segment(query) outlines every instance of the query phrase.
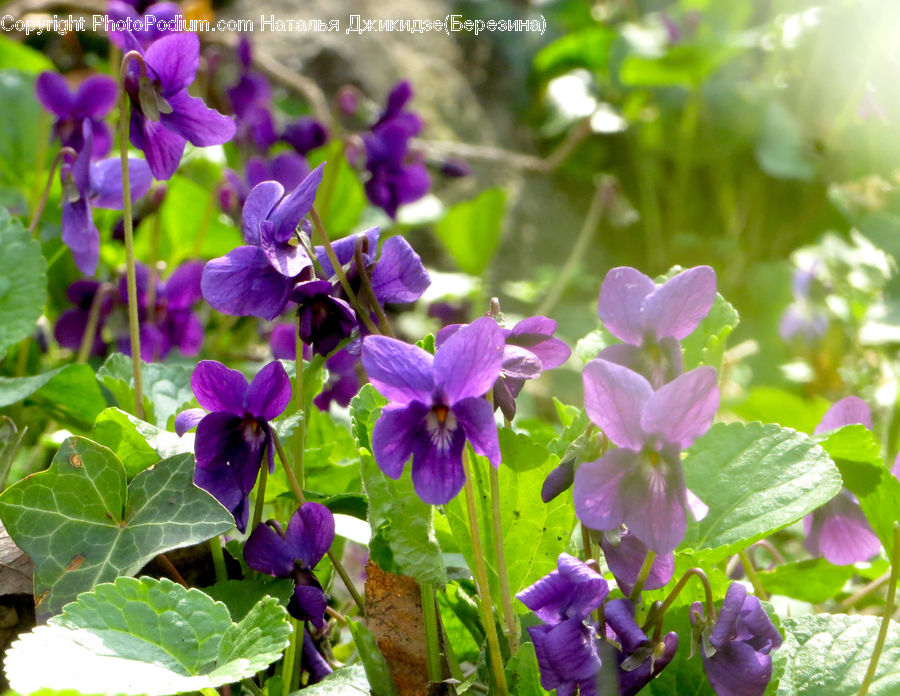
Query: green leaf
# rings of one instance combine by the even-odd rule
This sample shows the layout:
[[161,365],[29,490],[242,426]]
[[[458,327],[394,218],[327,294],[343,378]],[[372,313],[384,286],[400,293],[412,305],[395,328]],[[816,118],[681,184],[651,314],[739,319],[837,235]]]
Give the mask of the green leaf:
[[10,468],[27,430],[27,427],[19,431],[13,421],[6,416],[0,416],[0,490],[5,489],[9,474]]
[[[819,614],[785,618],[782,623],[786,638],[780,649],[773,651],[773,660],[786,664],[777,692],[778,696],[852,696],[858,692],[868,665],[881,621],[880,617]],[[880,657],[874,679],[868,692],[869,696],[894,696],[900,692],[900,626],[891,620],[884,649]]]
[[98,414],[107,406],[92,369],[87,364],[71,364],[37,375],[18,378],[0,377],[0,407],[7,406],[24,400],[39,404],[55,418],[63,423],[85,430],[90,428]]
[[608,64],[611,44],[616,37],[616,32],[612,27],[598,24],[571,32],[554,41],[539,51],[534,60],[534,70],[548,77],[579,67],[583,67],[593,70],[605,70]]
[[764,570],[758,571],[762,584],[769,593],[781,595],[816,604],[825,602],[841,593],[844,584],[857,573],[853,565],[845,566],[836,566],[821,558],[815,558],[779,565],[768,571]]
[[357,664],[337,670],[327,676],[319,683],[306,687],[300,691],[295,692],[290,696],[352,696],[357,693],[366,696],[370,694],[369,685],[363,665]]
[[762,386],[751,389],[746,399],[738,406],[733,408],[734,413],[746,421],[759,421],[779,424],[783,427],[792,428],[801,432],[812,433],[830,406],[827,400],[819,396],[806,399],[784,390],[773,387]]
[[725,44],[708,45],[696,44],[678,44],[673,46],[661,57],[651,57],[635,54],[630,55],[623,61],[620,73],[620,78],[623,84],[631,86],[673,86],[678,85],[688,87],[699,85],[707,76],[738,52],[738,47]]
[[[47,297],[47,265],[38,242],[32,239],[19,220],[10,216],[6,209],[0,207],[0,248],[3,252],[0,256],[0,358],[6,355],[9,348],[30,335],[42,313]],[[4,73],[0,73],[0,103],[4,103],[4,132],[6,132],[8,120],[6,108],[15,108],[5,101],[3,85]],[[0,140],[0,160],[4,159]],[[33,101],[33,97],[29,94],[29,100]]]
[[[3,127],[0,131],[0,180],[7,182],[15,182],[21,186],[33,181],[36,167],[36,156],[41,122],[47,124],[46,132],[49,137],[50,118],[42,110],[35,96],[35,76],[18,70],[0,70],[0,104],[3,104]],[[5,252],[4,259],[10,259]],[[6,243],[2,245],[6,252]],[[9,267],[16,268],[16,264]]]
[[721,369],[724,353],[727,338],[739,323],[739,316],[735,308],[718,292],[709,314],[701,322],[696,330],[682,342],[684,367],[685,371],[701,365],[709,365]]
[[758,164],[763,171],[773,177],[781,179],[810,180],[815,174],[815,163],[810,154],[810,149],[806,142],[800,125],[792,114],[779,102],[773,101],[767,107],[757,139],[755,153]]
[[355,621],[350,621],[348,625],[361,660],[364,666],[368,683],[370,687],[372,696],[396,696],[397,692],[395,684],[388,665],[378,647],[376,638],[370,629],[363,624]]
[[161,459],[180,454],[193,453],[193,439],[188,437],[180,438],[176,434],[160,429],[117,408],[106,408],[97,418],[91,436],[96,442],[109,448],[123,464],[129,480]]
[[539,670],[535,651],[534,644],[529,642],[522,645],[509,661],[505,671],[510,692],[519,696],[544,696],[548,693],[541,687]]
[[0,35],[0,69],[14,68],[21,71],[38,74],[44,71],[54,71],[55,67],[50,59],[40,52],[4,36]]
[[371,384],[365,384],[352,400],[350,405],[351,431],[357,443],[358,447],[367,449],[371,451],[370,436],[370,419],[373,424],[372,413],[379,411],[387,402]]
[[473,200],[459,203],[451,207],[444,218],[436,226],[435,233],[456,263],[462,270],[471,275],[478,276],[485,270],[498,246],[500,239],[506,195],[503,190],[495,188],[486,190]]
[[771,424],[750,423],[716,424],[691,447],[684,462],[686,484],[709,508],[708,515],[698,523],[690,523],[683,548],[708,549],[704,554],[710,561],[722,558],[798,520],[836,495],[841,487],[841,476],[825,451],[806,435]]
[[[100,585],[64,608],[64,612],[16,641],[6,655],[5,666],[12,688],[24,694],[43,688],[56,689],[74,688],[83,693],[136,694],[160,696],[215,687],[249,677],[278,659],[289,641],[290,627],[286,610],[272,597],[259,601],[239,624],[233,623],[226,607],[196,589],[187,589],[166,579],[124,578]],[[46,669],[46,655],[53,655],[54,669]]]
[[13,485],[0,496],[0,517],[15,543],[35,561],[34,581],[36,602],[41,617],[54,614],[80,593],[120,575],[133,575],[158,553],[207,540],[233,527],[233,518],[213,497],[193,484],[194,457],[184,454],[158,462],[153,468],[141,473],[127,487],[125,468],[110,450],[83,438],[73,437],[64,442],[48,469]]
[[343,143],[336,139],[326,147],[318,150],[310,156],[310,165],[314,167],[322,162],[327,161],[322,182],[317,191],[316,206],[330,237],[334,239],[348,235],[355,228],[366,205],[366,195],[357,173],[349,164],[343,154]]
[[589,362],[597,357],[598,353],[605,348],[620,341],[602,326],[578,340],[574,350],[575,356],[584,363]]
[[539,467],[545,463],[550,456],[550,452],[546,448],[535,442],[526,435],[514,432],[511,428],[500,428],[498,433],[503,465],[508,467],[517,472],[524,472]]
[[258,578],[238,580],[228,580],[216,583],[203,589],[204,593],[227,606],[233,620],[242,620],[260,600],[268,596],[276,599],[280,605],[286,607],[294,589],[294,581],[289,578],[272,578],[263,576]]

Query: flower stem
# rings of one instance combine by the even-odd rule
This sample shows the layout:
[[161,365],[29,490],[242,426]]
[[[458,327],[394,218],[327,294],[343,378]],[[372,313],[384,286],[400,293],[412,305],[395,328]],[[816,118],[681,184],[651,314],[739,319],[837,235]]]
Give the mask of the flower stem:
[[634,586],[630,595],[630,600],[636,603],[639,599],[645,583],[652,569],[656,554],[652,550],[648,550],[641,567]]
[[866,674],[857,696],[865,696],[874,678],[880,656],[883,650],[893,613],[898,579],[900,572],[900,523],[894,521],[893,530],[893,547],[891,557],[891,571],[886,600],[879,632]]
[[87,362],[94,344],[99,323],[99,318],[103,302],[107,294],[112,291],[112,286],[108,283],[102,283],[98,288],[92,300],[87,320],[77,356],[76,362],[83,363]]
[[241,685],[249,691],[254,696],[264,696],[262,690],[255,684],[251,678],[246,678],[241,680]]
[[[331,548],[328,549],[328,555],[336,571],[341,578],[346,588],[354,601],[361,612],[364,612],[364,603],[337,555]],[[288,462],[279,438],[275,433],[273,440],[275,445],[276,451],[288,478],[290,486],[301,505],[306,502],[302,489]]]
[[509,643],[511,653],[515,655],[519,646],[519,633],[514,611],[503,544],[503,534],[500,507],[500,497],[498,472],[493,466],[489,466],[489,480],[492,509],[492,521],[497,570],[503,606],[503,611],[506,628],[506,637]]
[[367,313],[361,307],[357,296],[351,286],[344,270],[337,257],[320,216],[314,206],[309,212],[315,229],[319,235],[334,271],[348,299],[355,309],[360,319],[373,334],[382,334]]
[[290,693],[294,693],[300,689],[300,681],[302,669],[302,659],[305,628],[305,622],[300,620],[294,619],[294,634],[296,639],[295,658],[293,668],[290,674]]
[[222,547],[221,538],[215,535],[210,541],[210,550],[213,562],[217,582],[225,582],[228,578],[227,568],[225,564],[224,553]]
[[297,320],[297,325],[295,329],[295,379],[294,390],[296,402],[295,413],[301,414],[301,419],[293,436],[294,464],[294,471],[301,488],[305,482],[305,469],[304,464],[306,428],[306,406],[304,388],[304,363],[303,354],[304,342],[299,338],[300,320],[298,313]]
[[493,612],[488,581],[487,571],[478,523],[474,490],[470,468],[468,452],[464,449],[463,456],[463,462],[465,473],[465,491],[473,553],[475,564],[475,577],[481,601],[481,610],[483,623],[488,645],[489,658],[497,692],[501,696],[507,696],[508,692]]
[[854,605],[887,583],[890,579],[891,571],[888,571],[878,578],[874,579],[861,589],[841,602],[840,607],[843,612],[847,612]]
[[[291,692],[291,684],[294,667],[295,662],[300,660],[300,654],[302,650],[302,623],[291,617],[291,622],[293,629],[289,645],[284,655],[281,674],[282,680],[282,692],[283,696],[288,696]],[[301,633],[298,635],[298,629]]]
[[265,452],[263,452],[263,465],[261,466],[256,489],[256,496],[253,513],[251,530],[255,529],[261,522],[264,504],[268,473],[268,466],[266,462]]
[[658,621],[654,640],[658,640],[662,625],[663,616],[686,585],[691,577],[697,577],[703,585],[705,594],[706,617],[713,617],[715,614],[715,609],[710,582],[704,571],[697,567],[687,570],[670,593],[642,628],[645,633],[653,622]]
[[361,244],[364,238],[359,236],[355,245],[354,255],[357,266],[357,271],[361,281],[361,288],[366,296],[366,298],[376,313],[382,333],[390,337],[395,338],[395,334],[392,329],[383,309],[374,292],[362,254],[362,249]]
[[423,582],[420,587],[426,646],[428,681],[432,683],[439,683],[443,681],[439,631],[437,617],[434,589],[433,585]]
[[768,596],[760,578],[754,565],[748,554],[746,548],[738,553],[740,559],[749,580],[753,586],[755,594],[761,599],[765,600]]
[[141,359],[134,248],[132,206],[129,176],[128,145],[129,136],[130,100],[124,85],[128,67],[130,60],[139,60],[143,74],[147,71],[141,55],[135,51],[129,51],[123,58],[120,70],[119,85],[120,89],[119,128],[120,152],[122,171],[123,215],[126,258],[127,292],[130,345],[132,361],[135,396],[135,413],[138,418],[144,419],[143,391],[141,373]]
[[33,236],[36,230],[38,223],[45,208],[56,170],[62,160],[66,156],[77,157],[77,152],[70,147],[62,147],[54,158],[52,162],[49,170],[45,187],[38,203],[34,210],[28,229],[29,234]]

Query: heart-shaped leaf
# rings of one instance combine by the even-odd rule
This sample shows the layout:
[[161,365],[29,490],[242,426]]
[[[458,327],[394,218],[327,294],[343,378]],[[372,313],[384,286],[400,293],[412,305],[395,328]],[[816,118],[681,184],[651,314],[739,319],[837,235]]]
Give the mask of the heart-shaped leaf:
[[11,346],[31,334],[43,310],[47,295],[46,261],[42,255],[40,244],[34,240],[17,219],[11,217],[6,209],[0,208],[0,247],[4,251],[0,256],[0,357],[4,356]]

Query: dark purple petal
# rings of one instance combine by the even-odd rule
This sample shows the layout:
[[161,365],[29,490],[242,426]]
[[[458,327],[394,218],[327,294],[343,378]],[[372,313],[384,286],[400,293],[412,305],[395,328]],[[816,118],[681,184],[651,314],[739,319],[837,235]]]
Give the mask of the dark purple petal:
[[243,237],[248,244],[259,245],[260,229],[260,223],[267,219],[272,210],[284,194],[284,187],[277,181],[265,181],[254,186],[248,194],[242,210],[242,225]]
[[168,180],[178,168],[187,140],[180,135],[167,129],[163,124],[143,117],[133,110],[132,117],[132,124],[130,137],[133,145],[144,152],[154,178],[158,180]]
[[393,86],[387,97],[385,111],[380,115],[379,123],[396,116],[413,97],[413,89],[411,83],[405,79]]
[[825,414],[820,422],[816,427],[814,432],[816,435],[848,425],[861,424],[872,431],[873,427],[871,412],[867,404],[857,396],[848,396],[834,403]]
[[188,87],[193,81],[199,65],[199,38],[195,33],[185,32],[167,35],[152,43],[146,50],[145,59],[148,66],[158,77],[162,94],[172,105],[176,109],[170,98]]
[[[90,169],[91,204],[95,207],[107,209],[122,210],[123,204],[122,167],[120,158],[112,158],[92,163]],[[135,158],[129,158],[128,162],[129,176],[129,183],[132,205],[139,198],[146,194],[152,183],[152,177],[150,169],[146,161]]]
[[259,572],[276,577],[292,577],[294,569],[294,555],[288,542],[283,538],[268,524],[260,523],[252,531],[244,546],[243,552],[245,561],[249,567]]
[[499,467],[501,460],[501,456],[498,438],[497,426],[493,414],[493,409],[486,399],[475,397],[469,397],[453,404],[451,408],[459,423],[465,431],[467,438],[471,443],[476,453],[486,457],[494,467]]
[[361,357],[364,368],[371,382],[379,392],[391,401],[405,404],[415,401],[430,403],[432,393],[435,385],[432,377],[433,356],[420,348],[405,343],[396,339],[380,336],[367,336],[363,342]]
[[634,653],[639,647],[649,644],[649,639],[636,622],[634,616],[635,608],[633,602],[629,599],[614,599],[604,604],[604,618],[609,627],[614,631],[617,641],[622,647],[623,653],[628,654]]
[[299,154],[304,156],[309,152],[325,144],[328,139],[328,131],[324,125],[312,117],[301,117],[296,121],[286,125],[281,138],[293,147]]
[[556,624],[564,620],[572,618],[583,620],[602,604],[609,592],[608,585],[601,575],[576,558],[563,552],[558,558],[558,568],[517,594],[517,598],[530,609],[543,621],[549,624]]
[[596,461],[582,464],[576,472],[573,487],[573,496],[576,514],[583,523],[593,529],[617,529],[625,519],[625,502],[620,494],[620,488],[624,477],[636,464],[639,455],[627,449],[617,449],[606,453],[602,458]]
[[647,683],[663,670],[674,658],[678,645],[678,633],[670,632],[663,637],[662,645],[656,647],[652,656],[646,660],[636,669],[628,671],[619,670],[619,686],[620,696],[635,696],[645,687]]
[[762,696],[765,692],[772,675],[772,657],[757,652],[748,644],[741,642],[729,643],[725,649],[719,650],[710,658],[703,656],[704,669],[711,685],[718,696]]
[[664,385],[654,393],[647,402],[640,419],[640,425],[645,432],[662,436],[667,442],[677,444],[683,448],[690,446],[694,440],[707,432],[711,425],[719,405],[719,394],[716,369],[707,366],[697,368],[680,376],[673,381]]
[[313,685],[319,682],[333,672],[332,668],[319,652],[315,644],[309,631],[304,631],[303,639],[302,660],[302,666],[309,674],[309,678],[308,685]]
[[62,241],[71,249],[75,263],[79,270],[86,275],[91,275],[95,272],[99,258],[99,233],[93,222],[90,206],[84,198],[72,203],[64,202],[62,213]]
[[542,486],[541,495],[543,502],[548,503],[570,488],[574,482],[574,458],[561,463],[548,474]]
[[710,266],[698,266],[682,272],[670,279],[666,283],[649,294],[643,302],[642,319],[644,329],[652,328],[658,339],[671,336],[678,340],[684,339],[696,329],[701,320],[708,315],[716,296],[716,274]]
[[372,447],[376,462],[385,475],[393,479],[399,478],[405,464],[412,454],[415,441],[424,428],[428,408],[420,402],[414,401],[405,406],[390,404],[384,408],[372,431]]
[[859,504],[843,489],[838,495],[806,517],[804,521],[807,537],[804,541],[804,547],[814,556],[822,556],[835,565],[848,565],[869,560],[881,550],[881,544],[861,510]]
[[204,298],[217,310],[230,315],[245,316],[250,315],[272,320],[283,311],[295,282],[272,268],[264,252],[256,246],[243,246],[235,249],[225,256],[209,261],[204,268],[201,283]]
[[[637,450],[642,448],[647,437],[641,426],[641,414],[653,394],[652,386],[645,378],[625,367],[602,360],[593,360],[586,365],[583,372],[583,380],[585,392],[585,408],[590,419],[603,430],[604,434],[616,445]],[[599,527],[606,530],[610,527]]]
[[462,456],[466,438],[464,428],[459,427],[446,431],[435,440],[426,432],[421,432],[414,444],[413,451],[412,479],[415,491],[422,501],[430,504],[441,505],[448,502],[459,493],[465,483],[465,477],[462,462]]
[[72,115],[77,118],[99,118],[105,116],[114,106],[117,94],[116,82],[110,76],[97,74],[86,78],[77,89],[72,104]]
[[239,371],[230,369],[217,361],[203,360],[198,363],[192,373],[191,382],[192,389],[199,404],[209,411],[223,411],[236,416],[242,416],[244,412],[244,400],[248,387],[246,379]]
[[622,341],[639,346],[643,339],[643,327],[641,319],[641,308],[645,298],[655,290],[656,286],[650,278],[630,267],[620,267],[609,270],[603,282],[598,303],[598,314],[606,329]]
[[[206,106],[200,98],[190,96],[185,89],[167,98],[172,108],[172,113],[160,115],[160,121],[166,129],[172,131],[196,146],[205,146],[218,145],[229,141],[234,137],[235,125],[232,118],[221,114],[217,111]],[[184,36],[188,34],[178,34],[162,40],[176,36]]]
[[282,413],[290,401],[291,397],[291,382],[282,364],[278,361],[273,361],[261,369],[250,384],[244,397],[244,410],[261,420],[272,420]]
[[325,163],[323,162],[307,175],[299,185],[276,205],[268,217],[274,225],[274,239],[280,242],[285,242],[292,237],[302,218],[309,212],[313,205],[318,187],[322,181]]
[[[648,547],[628,530],[620,535],[619,543],[614,545],[610,542],[605,533],[601,538],[601,544],[608,567],[616,579],[618,585],[624,594],[629,595],[636,581],[648,551]],[[663,587],[668,583],[674,572],[674,553],[669,553],[655,558],[645,582],[644,589],[651,590]]]
[[597,651],[596,641],[589,628],[580,619],[569,619],[551,627],[548,631],[531,634],[536,646],[538,642],[542,643],[542,651],[554,672],[566,681],[578,682],[591,679],[600,669],[600,661]]
[[175,431],[180,437],[198,425],[198,423],[208,414],[202,408],[192,408],[181,412],[176,415],[175,424]]
[[443,391],[451,404],[466,398],[483,396],[492,386],[499,376],[503,357],[504,341],[502,331],[491,317],[483,317],[454,333],[437,351],[434,360],[434,384]]
[[288,611],[299,620],[309,620],[318,631],[325,629],[324,615],[328,601],[317,581],[313,584],[295,584],[294,594],[288,606]]
[[403,237],[396,236],[388,239],[383,245],[379,259],[372,273],[372,288],[377,299],[382,303],[410,303],[416,301],[432,283],[423,266],[420,257]]
[[40,74],[35,83],[37,97],[44,107],[60,118],[65,118],[69,116],[73,108],[73,97],[63,76],[55,72],[47,71]]
[[220,470],[208,470],[197,467],[194,472],[194,483],[209,493],[224,507],[231,513],[235,520],[235,525],[240,532],[245,532],[249,516],[249,502],[248,495],[243,492],[236,478],[235,471],[230,467],[224,467]]
[[308,568],[314,568],[333,544],[335,533],[335,525],[334,516],[328,508],[318,503],[308,502],[301,505],[295,512],[291,518],[285,536],[294,559],[300,559]]

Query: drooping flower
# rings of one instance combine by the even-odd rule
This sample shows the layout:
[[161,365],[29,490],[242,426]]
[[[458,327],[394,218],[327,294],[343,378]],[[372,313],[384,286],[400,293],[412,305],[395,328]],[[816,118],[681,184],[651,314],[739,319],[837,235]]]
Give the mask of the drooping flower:
[[[626,596],[629,596],[636,582],[648,551],[647,545],[642,542],[629,530],[602,531],[600,543],[607,565],[614,576],[618,586]],[[644,590],[652,590],[664,587],[670,580],[674,572],[674,553],[670,552],[655,557],[643,586]]]
[[269,422],[283,412],[292,397],[289,377],[280,362],[274,361],[265,366],[248,385],[246,378],[238,371],[229,369],[216,361],[205,360],[198,363],[192,374],[191,385],[201,408],[182,411],[176,418],[176,431],[180,436],[196,425],[195,456],[197,461],[193,482],[211,494],[231,512],[240,531],[245,531],[249,514],[249,493],[254,487],[265,454],[270,470],[274,471],[274,435]]
[[678,644],[678,634],[672,631],[664,636],[662,641],[655,645],[641,629],[634,618],[635,606],[629,599],[616,599],[606,603],[604,607],[607,640],[617,646],[616,653],[618,669],[619,692],[620,696],[634,696],[669,664],[675,655]]
[[128,49],[125,33],[114,28],[118,26],[132,26],[131,34],[143,47],[147,47],[154,41],[168,34],[177,33],[177,22],[183,19],[183,12],[177,4],[172,2],[152,2],[128,0],[110,0],[107,10],[110,21],[109,41],[122,50]]
[[[81,279],[71,284],[66,292],[68,299],[76,306],[63,312],[59,317],[54,327],[54,335],[60,346],[77,352],[80,348],[89,319],[90,310],[101,287],[101,283],[88,279]],[[113,307],[113,298],[107,291],[104,297],[100,299],[100,306],[97,326],[91,350],[91,355],[100,356],[106,354],[107,346],[102,337],[102,328]]]
[[243,208],[243,236],[247,244],[207,263],[202,276],[203,297],[216,309],[226,314],[242,316],[256,316],[272,320],[285,309],[292,291],[304,272],[313,265],[303,246],[298,243],[297,229],[312,207],[318,186],[322,179],[323,163],[303,179],[297,187],[285,196],[285,190],[276,180],[259,183],[249,194]]
[[434,356],[421,349],[398,340],[380,336],[367,336],[363,342],[362,363],[371,382],[390,402],[384,409],[373,430],[372,443],[376,461],[387,476],[398,479],[408,459],[412,456],[412,480],[416,492],[424,502],[443,505],[454,497],[464,485],[463,449],[468,439],[476,452],[488,458],[492,465],[499,466],[501,457],[496,426],[491,407],[483,397],[499,376],[503,351],[503,334],[491,318],[482,318],[461,329],[444,343]]
[[601,667],[601,660],[598,651],[598,637],[595,627],[585,623],[591,613],[603,603],[609,592],[607,583],[599,573],[569,554],[563,553],[558,558],[557,569],[516,595],[518,599],[536,614],[545,623],[527,628],[533,641],[540,671],[542,687],[548,691],[556,689],[558,694],[574,694],[579,687],[582,694],[594,694],[595,678]]
[[36,82],[36,93],[43,106],[56,116],[53,128],[53,135],[60,140],[61,144],[80,152],[84,146],[83,123],[86,119],[91,123],[93,142],[90,159],[98,159],[108,155],[112,145],[112,138],[109,128],[103,119],[109,112],[115,103],[117,90],[115,81],[107,75],[93,75],[84,80],[74,93],[70,91],[65,79],[60,74],[50,71],[41,73]]
[[679,341],[691,334],[711,309],[716,295],[716,275],[711,267],[699,266],[682,272],[659,286],[650,278],[631,267],[620,267],[610,270],[604,279],[598,302],[598,313],[606,329],[624,343],[604,348],[597,357],[628,367],[644,376],[657,388],[682,373],[683,367]]
[[[59,169],[63,192],[62,215],[62,241],[71,249],[76,265],[83,274],[91,275],[95,272],[99,258],[99,233],[93,221],[92,212],[93,207],[121,210],[123,206],[122,164],[119,158],[111,158],[97,162],[90,162],[93,149],[93,132],[90,120],[86,119],[82,124],[84,145],[72,162],[68,156]],[[152,181],[147,163],[135,158],[128,158],[129,184],[132,200],[144,195],[149,189]]]
[[302,667],[309,675],[307,686],[316,684],[334,671],[319,651],[309,631],[304,631],[302,654]]
[[299,155],[304,157],[311,151],[325,144],[328,140],[329,134],[327,128],[315,118],[309,117],[300,117],[299,119],[286,125],[282,133],[281,139],[293,147]]
[[700,367],[682,375],[655,391],[645,378],[627,368],[598,358],[584,368],[585,406],[589,417],[619,449],[610,450],[599,460],[582,464],[575,475],[573,494],[577,516],[590,528],[600,530],[618,529],[623,522],[637,538],[659,555],[673,550],[683,538],[687,525],[685,511],[691,504],[684,481],[680,452],[709,429],[719,403],[716,371],[710,367]]
[[247,565],[259,572],[279,578],[292,578],[295,584],[293,593],[288,605],[288,612],[298,620],[309,621],[318,631],[325,627],[324,615],[327,603],[323,588],[312,571],[332,545],[335,535],[334,517],[328,508],[318,503],[306,502],[294,512],[285,531],[274,519],[256,526],[244,546],[244,557]]
[[346,301],[334,295],[331,282],[322,280],[314,280],[300,283],[295,287],[290,296],[291,301],[297,303],[299,337],[303,342],[312,346],[313,352],[327,357],[345,338],[349,338],[356,325],[356,313]]
[[328,412],[332,400],[343,407],[347,407],[360,388],[360,382],[356,369],[359,362],[359,357],[351,354],[345,348],[336,352],[326,361],[325,366],[328,371],[328,378],[321,392],[312,400],[320,410]]
[[412,86],[403,80],[395,86],[388,95],[386,107],[370,132],[363,136],[367,158],[366,165],[369,177],[365,184],[366,195],[372,204],[382,208],[390,217],[394,218],[400,205],[412,202],[424,196],[430,185],[430,178],[420,156],[409,152],[409,140],[420,132],[422,124],[418,114],[404,109],[412,97]]
[[[881,543],[865,517],[855,496],[843,488],[835,497],[805,517],[803,523],[806,536],[804,547],[814,556],[822,556],[835,565],[847,565],[868,560],[880,551]],[[873,427],[871,413],[865,402],[854,396],[848,396],[832,405],[815,429],[816,436],[850,424],[860,424],[869,429]]]
[[136,60],[129,63],[125,86],[131,101],[130,142],[144,152],[154,177],[160,180],[167,180],[173,175],[180,162],[187,142],[197,146],[219,145],[231,140],[235,132],[234,120],[206,106],[200,98],[190,96],[188,88],[193,81],[199,66],[199,40],[196,34],[187,32],[166,35],[150,44],[145,50],[133,36],[126,34],[127,49],[139,51],[144,58],[147,74],[143,76]]
[[720,611],[710,631],[708,624],[713,617],[705,617],[702,604],[696,601],[691,608],[691,623],[700,629],[703,637],[700,642],[703,665],[710,683],[718,696],[760,696],[765,692],[772,675],[772,659],[770,652],[782,645],[782,638],[756,596],[748,595],[746,588],[740,583],[731,583],[728,589]]

